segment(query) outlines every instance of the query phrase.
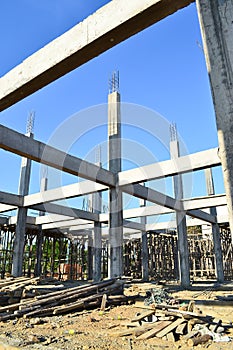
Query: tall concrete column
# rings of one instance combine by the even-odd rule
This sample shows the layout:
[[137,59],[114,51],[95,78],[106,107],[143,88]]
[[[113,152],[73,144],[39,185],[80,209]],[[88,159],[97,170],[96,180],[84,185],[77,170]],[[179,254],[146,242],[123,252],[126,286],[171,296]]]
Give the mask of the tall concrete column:
[[[94,222],[93,243],[93,278],[95,282],[100,281],[101,279],[101,271],[102,251],[102,234],[101,223],[99,222]],[[93,194],[93,211],[98,214],[101,213],[102,203],[102,195],[101,191]],[[99,163],[99,166],[101,166],[101,163]]]
[[[148,262],[149,258],[148,245],[147,233],[146,231],[142,231],[141,233],[142,247],[142,280],[144,281],[148,281],[149,279],[149,275]],[[146,225],[147,221],[147,217],[146,216],[142,216],[140,219],[141,224]],[[145,207],[146,205],[146,200],[140,199],[139,201],[140,207]]]
[[[218,282],[223,282],[224,280],[223,259],[222,254],[221,241],[220,232],[218,224],[212,224],[212,231],[214,247],[215,256],[216,270],[217,278]],[[205,174],[207,191],[208,195],[214,195],[215,193],[213,178],[212,174],[212,170],[211,168],[207,168],[206,170],[205,168]],[[217,214],[216,207],[211,207],[210,210],[210,214],[216,218],[217,220]]]
[[[27,218],[27,209],[22,207],[18,208],[17,215],[17,220],[13,250],[12,276],[17,277],[22,276],[23,266],[23,261],[25,241],[26,222]],[[22,158],[20,176],[18,193],[22,196],[28,195],[29,191],[30,178],[31,168],[31,160],[26,158]],[[30,132],[25,135],[33,139],[33,134],[34,133]]]
[[[42,263],[43,245],[43,234],[42,225],[38,225],[38,230],[36,252],[36,257],[35,272],[35,276],[40,276],[42,272]],[[48,188],[48,178],[47,176],[43,176],[41,179],[40,190],[42,192],[46,191]],[[44,216],[45,214],[45,212],[40,212],[39,214],[40,216]]]
[[91,280],[93,279],[93,239],[92,234],[91,232],[88,236],[88,265],[87,263],[88,267],[88,279]]
[[233,139],[232,135],[233,129],[233,27],[232,23],[233,13],[233,4],[232,0],[196,0],[197,7],[201,30],[207,67],[209,75],[216,117],[217,129],[218,129],[219,155],[221,160],[226,194],[231,234],[233,239]]
[[116,187],[109,190],[109,243],[110,247],[109,264],[109,277],[111,278],[123,275],[123,226],[122,203],[122,193],[117,185],[118,179],[118,174],[121,170],[121,127],[120,104],[120,94],[116,91],[114,91],[108,95],[108,147],[109,169],[112,172],[116,175]]
[[[186,288],[190,286],[190,271],[189,256],[189,252],[187,234],[186,217],[186,213],[176,211],[176,219],[178,239],[178,249],[179,261],[180,279],[182,287]],[[171,159],[174,159],[174,161],[180,156],[179,143],[177,139],[176,128],[173,124],[171,127],[171,131],[170,151]],[[174,195],[177,200],[181,200],[183,197],[183,192],[182,175],[177,175],[173,177]]]

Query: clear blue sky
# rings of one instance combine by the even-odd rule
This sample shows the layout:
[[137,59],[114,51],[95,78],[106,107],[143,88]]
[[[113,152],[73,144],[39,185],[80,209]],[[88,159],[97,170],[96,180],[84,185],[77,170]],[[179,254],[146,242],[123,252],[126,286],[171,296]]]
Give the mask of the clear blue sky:
[[[170,122],[175,122],[188,151],[192,153],[217,146],[217,138],[214,113],[207,72],[202,48],[201,39],[195,4],[188,7],[154,25],[117,46],[1,113],[1,123],[18,131],[24,133],[28,113],[33,110],[36,114],[35,129],[35,138],[44,142],[48,141],[56,128],[67,118],[81,110],[107,102],[108,86],[108,80],[112,71],[116,69],[120,70],[120,88],[122,101],[141,105],[156,111]],[[3,0],[0,3],[0,27],[1,55],[0,76],[2,76],[30,55],[76,24],[108,2],[103,0],[42,0],[38,1],[24,0],[19,1]],[[17,192],[20,161],[19,157],[0,151],[1,162],[8,165],[1,170],[1,189],[6,191]],[[106,130],[104,129],[86,138],[82,146],[77,147],[77,156],[84,156],[89,153],[95,144],[106,139]],[[38,191],[39,187],[38,166],[33,165],[32,192]],[[162,160],[169,157],[166,153],[160,152],[158,147],[157,151],[150,149],[156,159]],[[146,149],[153,148],[153,144],[145,137],[144,141]],[[196,193],[199,194],[197,186]]]

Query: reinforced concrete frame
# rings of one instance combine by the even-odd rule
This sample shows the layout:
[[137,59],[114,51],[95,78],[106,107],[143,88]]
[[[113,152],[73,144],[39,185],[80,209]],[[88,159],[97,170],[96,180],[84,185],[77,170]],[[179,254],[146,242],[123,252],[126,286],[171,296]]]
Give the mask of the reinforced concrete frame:
[[[122,212],[122,191],[155,204],[154,213],[160,206],[164,212],[176,211],[178,223],[182,221],[182,225],[177,227],[185,238],[185,215],[190,216],[202,222],[209,222],[216,229],[213,237],[218,237],[217,228],[218,219],[214,210],[209,213],[199,209],[214,206],[227,204],[231,231],[233,232],[233,152],[231,132],[232,128],[233,100],[233,28],[231,22],[233,15],[233,5],[231,0],[196,0],[202,33],[208,71],[209,72],[218,129],[219,143],[219,154],[216,149],[202,152],[202,158],[199,154],[183,157],[177,156],[171,160],[123,172],[120,165],[121,155],[120,149],[119,94],[115,91],[110,94],[109,126],[109,139],[110,161],[109,171],[101,167],[66,153],[0,125],[0,147],[28,159],[42,163],[88,180],[82,183],[65,188],[67,199],[88,193],[94,193],[109,189],[110,197],[110,211],[109,218],[99,212],[92,213],[74,208],[68,208],[50,202],[61,198],[58,190],[44,191],[40,194],[28,195],[27,190],[16,195],[0,192],[0,210],[5,211],[10,208],[19,208],[19,213],[25,213],[29,207],[35,210],[53,213],[57,216],[58,222],[83,220],[87,223],[92,222],[96,228],[100,229],[101,222],[109,222],[111,251],[110,258],[110,277],[114,277],[122,274],[122,255],[121,246],[124,226],[144,232],[149,226],[145,221],[138,223],[126,221],[127,215]],[[113,0],[94,14],[34,54],[0,79],[0,112],[5,109],[124,40],[193,2],[189,0],[137,0],[126,4],[123,0]],[[179,194],[173,198],[139,184],[151,179],[175,175],[174,186],[181,193],[181,174],[194,170],[208,168],[222,164],[226,196],[213,197],[214,205],[208,198],[192,199],[185,202]],[[17,276],[21,274],[21,248],[15,248],[13,274]],[[189,284],[186,259],[181,265],[181,275],[186,276],[180,281],[186,288]],[[28,219],[21,220],[18,213],[17,225],[20,232]],[[221,259],[219,254],[218,267],[218,280],[222,281]],[[142,217],[146,217],[146,212],[151,209],[141,207],[135,210],[134,215],[143,210]],[[62,52],[62,55],[56,56],[56,52]],[[48,224],[45,216],[42,220]],[[216,253],[219,249],[217,242],[216,247]],[[95,276],[100,276],[97,270]],[[27,181],[25,176],[24,185]],[[75,193],[71,191],[75,188]]]

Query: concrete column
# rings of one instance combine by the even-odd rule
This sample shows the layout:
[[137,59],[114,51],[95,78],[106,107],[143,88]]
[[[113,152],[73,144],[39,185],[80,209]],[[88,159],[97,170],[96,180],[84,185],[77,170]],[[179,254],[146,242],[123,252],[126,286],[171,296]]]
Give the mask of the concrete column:
[[[111,278],[121,276],[123,272],[123,226],[122,203],[122,193],[117,185],[116,187],[109,190],[109,242],[110,246],[109,265],[109,277]],[[121,172],[121,129],[120,106],[120,94],[116,91],[115,91],[108,95],[108,144],[109,170],[116,175],[116,184],[117,182],[118,172]]]
[[233,27],[232,23],[233,13],[233,4],[232,0],[198,0],[196,1],[201,30],[207,67],[209,75],[216,117],[217,129],[218,129],[219,155],[221,160],[227,201],[231,234],[233,239],[233,139],[232,135],[233,127]]
[[[13,248],[13,253],[12,274],[15,278],[16,277],[22,276],[23,262],[24,251],[25,239],[26,224],[27,216],[27,208],[18,208],[17,215],[17,222],[16,227],[15,238]],[[29,191],[30,178],[31,166],[31,160],[26,158],[22,158],[18,193],[23,196],[28,195]],[[33,133],[30,132],[25,135],[33,139]]]
[[[190,273],[189,254],[187,234],[186,217],[186,212],[176,212],[176,219],[178,239],[178,247],[179,261],[180,279],[182,287],[186,288],[190,286]],[[177,175],[173,177],[173,182],[175,198],[179,200],[183,198],[183,192],[182,175]],[[170,151],[171,159],[175,160],[180,156],[179,143],[175,136],[175,139],[170,141]],[[176,129],[175,132],[176,135]]]
[[[212,231],[214,247],[215,256],[216,270],[217,278],[218,282],[223,282],[224,280],[223,259],[222,254],[221,241],[220,232],[218,224],[212,224]],[[211,168],[207,168],[206,170],[205,168],[205,176],[206,180],[207,194],[209,195],[213,195],[215,194],[213,178],[212,174],[212,170]],[[210,214],[214,216],[217,220],[217,214],[216,207],[211,207],[210,210]]]
[[102,251],[102,240],[101,223],[97,222],[94,223],[94,228],[93,247],[93,279],[96,283],[97,282],[101,280],[101,271]]
[[[146,231],[142,231],[141,233],[142,247],[142,280],[144,281],[148,281],[149,279],[148,258],[149,260],[148,244],[147,233]],[[143,217],[141,217],[140,220],[141,224],[142,224],[146,225],[147,221],[147,217],[145,216]],[[140,199],[140,207],[145,207],[146,205],[146,200]]]
[[[37,245],[36,248],[36,257],[35,272],[35,276],[40,276],[42,272],[42,262],[43,244],[43,234],[42,225],[38,225]],[[43,177],[42,179],[41,177],[40,191],[42,192],[47,190],[48,188],[48,179],[47,177]],[[45,214],[45,212],[40,212],[39,214],[40,216],[44,216]]]
[[88,237],[88,279],[91,280],[93,279],[93,240],[92,233],[90,233]]

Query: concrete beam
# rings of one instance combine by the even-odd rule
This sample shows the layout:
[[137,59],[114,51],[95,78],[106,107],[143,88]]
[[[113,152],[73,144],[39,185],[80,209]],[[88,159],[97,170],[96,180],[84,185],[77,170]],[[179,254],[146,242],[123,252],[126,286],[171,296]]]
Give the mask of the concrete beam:
[[92,230],[94,226],[93,227],[93,222],[87,222],[89,221],[84,222],[84,220],[78,219],[70,219],[72,220],[61,222],[53,222],[45,224],[42,225],[42,229],[45,230],[58,228],[56,229],[67,229],[71,230],[75,227],[76,228],[78,227],[79,230]]
[[81,210],[76,208],[66,207],[64,206],[51,203],[47,203],[44,207],[44,205],[38,205],[31,207],[31,209],[36,210],[43,212],[46,212],[61,215],[70,216],[68,217],[78,218],[90,221],[99,221],[99,217],[98,214]]
[[183,202],[184,210],[201,209],[213,207],[223,206],[227,204],[226,201],[226,195],[224,194],[220,194],[218,195],[214,195],[202,197],[195,198],[182,200],[184,201]]
[[140,223],[127,220],[123,220],[123,225],[125,228],[129,228],[137,231],[145,231],[146,226],[144,224]]
[[7,212],[12,210],[17,209],[17,207],[9,205],[4,204],[0,204],[0,213],[2,213]]
[[[182,202],[183,201],[177,200],[167,195],[165,195],[157,191],[138,184],[134,185],[128,185],[122,186],[122,191],[123,191],[131,195],[151,202],[165,207],[171,209],[182,212],[184,211],[184,210]],[[190,210],[186,211],[186,214],[192,217],[196,218],[212,223],[216,223],[216,222],[215,218],[211,215],[200,210],[196,209],[197,210]]]
[[23,203],[23,197],[19,195],[14,194],[1,191],[0,192],[0,203],[15,207],[21,207]]
[[193,2],[195,0],[147,0],[145,1],[137,0],[125,2],[125,0],[112,0],[112,1],[59,37],[32,55],[0,79],[0,112],[29,95],[83,64],[121,42],[162,19]]
[[156,179],[160,179],[166,177],[204,169],[210,167],[221,165],[220,159],[218,155],[218,148],[211,149],[184,156],[178,158],[160,162],[144,166],[119,173],[119,185],[122,186],[127,184],[144,182],[150,180]]
[[43,191],[33,194],[24,197],[23,206],[28,207],[39,204],[51,202],[59,200],[77,197],[82,196],[101,191],[108,189],[108,187],[104,185],[99,184],[92,181],[84,181],[76,183],[49,190]]
[[30,138],[9,128],[0,125],[0,148],[41,163],[63,171],[73,175],[82,177],[107,186],[115,186],[115,178],[112,173],[100,167],[74,156],[68,154],[53,147],[47,145],[39,141]]
[[[107,190],[108,188],[107,186],[95,183],[91,181],[83,181],[77,183],[46,191],[28,195],[24,197],[24,201],[23,206],[29,206],[54,201],[76,197],[89,194],[100,191]],[[183,157],[179,157],[185,162],[180,165],[179,170],[181,173],[194,170],[198,170],[203,169],[203,167],[211,166],[215,166],[220,164],[219,158],[217,154],[217,148],[201,152],[200,152]],[[166,176],[171,176],[175,174],[174,169],[171,168],[174,166],[174,161],[169,160],[167,161],[161,162],[144,167],[123,172],[119,173],[120,182],[124,183],[127,177],[132,180],[131,176],[133,176],[133,182],[137,175],[142,176],[139,174],[145,172],[148,176],[149,181],[156,172],[156,179]],[[189,166],[187,166],[188,161],[186,157],[190,157],[191,160]],[[220,203],[215,205],[221,205]]]

